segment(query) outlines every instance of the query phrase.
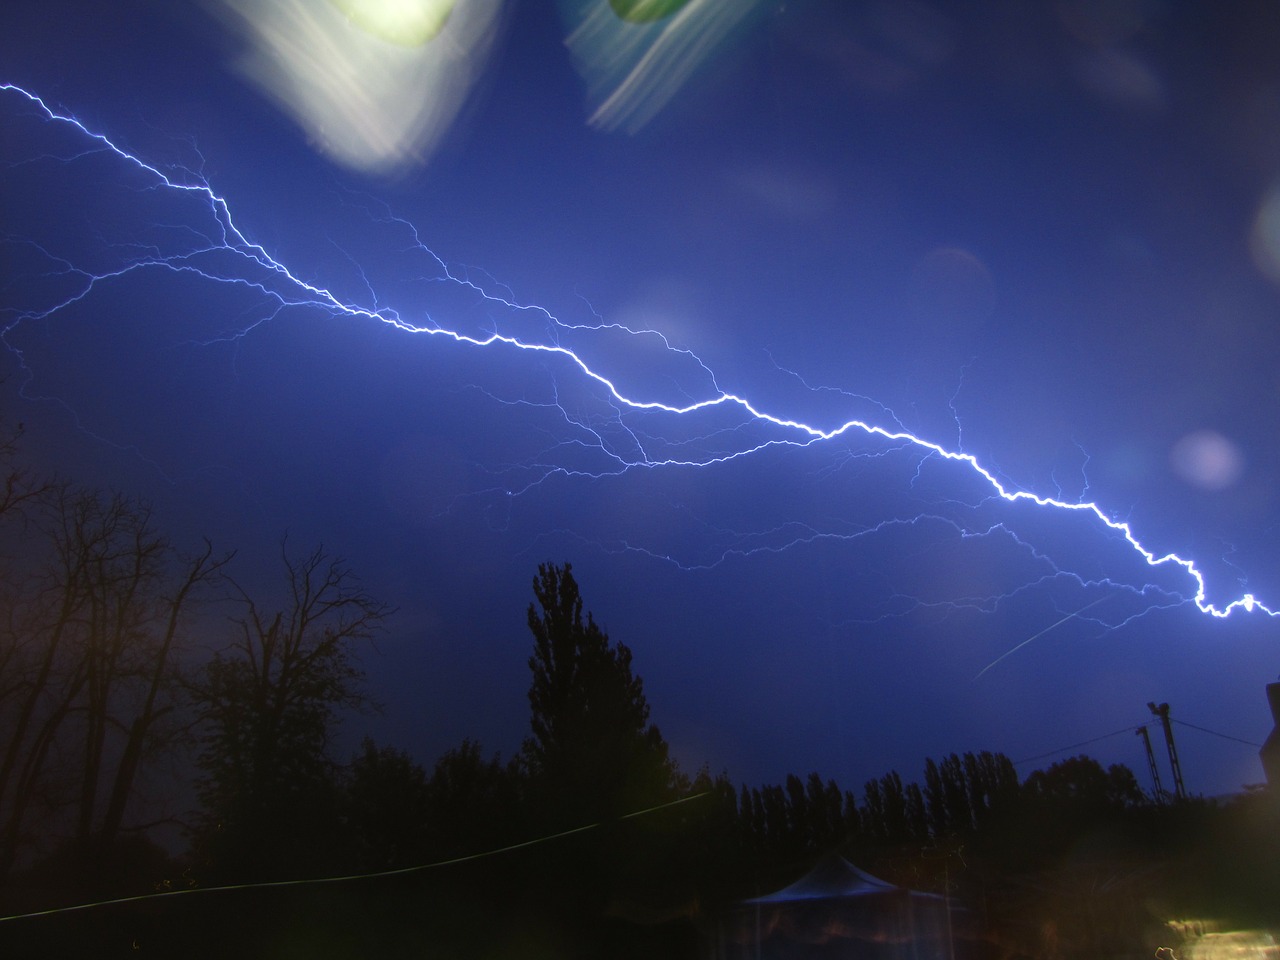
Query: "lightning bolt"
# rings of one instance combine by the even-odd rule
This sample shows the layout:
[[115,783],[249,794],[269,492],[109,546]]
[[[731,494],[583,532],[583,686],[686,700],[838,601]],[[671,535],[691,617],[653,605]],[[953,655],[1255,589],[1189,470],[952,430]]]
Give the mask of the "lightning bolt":
[[[415,227],[381,207],[366,214],[407,238],[400,253],[424,258],[429,268],[415,279],[456,292],[458,320],[440,324],[425,311],[385,304],[372,277],[357,267],[368,302],[359,303],[294,273],[239,228],[228,203],[202,176],[187,169],[165,172],[16,84],[2,84],[0,93],[24,106],[28,115],[67,132],[75,144],[59,154],[33,157],[9,165],[105,157],[132,172],[134,190],[197,203],[205,224],[202,229],[167,224],[154,243],[137,242],[109,269],[84,268],[30,240],[7,239],[44,264],[42,281],[69,289],[41,304],[4,308],[0,338],[32,376],[14,335],[21,326],[47,320],[91,296],[100,286],[141,271],[157,270],[232,286],[254,297],[261,306],[252,322],[202,343],[240,340],[289,309],[310,308],[337,318],[373,322],[409,335],[447,340],[464,348],[522,354],[570,374],[553,373],[550,397],[488,395],[501,404],[546,408],[571,431],[530,462],[508,468],[501,494],[518,498],[555,477],[600,479],[632,472],[714,467],[788,450],[831,446],[836,470],[853,458],[877,458],[906,453],[918,458],[909,484],[917,483],[928,461],[949,465],[971,478],[982,492],[978,504],[950,501],[965,510],[1000,501],[1079,518],[1123,544],[1148,567],[1177,571],[1191,589],[1173,592],[1150,584],[1135,586],[1066,572],[1001,521],[974,529],[938,512],[862,525],[836,523],[829,530],[794,521],[749,537],[694,516],[722,545],[707,567],[731,557],[783,551],[829,539],[847,541],[906,526],[947,525],[964,537],[999,537],[1050,571],[1018,589],[1030,589],[1064,576],[1083,586],[1122,587],[1147,602],[1143,612],[1188,603],[1207,616],[1224,619],[1236,611],[1278,615],[1250,592],[1217,605],[1209,600],[1204,573],[1191,559],[1143,545],[1128,522],[1111,515],[1096,502],[1046,495],[1013,486],[974,455],[915,434],[885,408],[871,403],[882,417],[849,417],[825,426],[772,411],[743,393],[723,388],[711,367],[691,351],[674,344],[659,331],[606,322],[568,323],[540,307],[521,303],[491,282],[450,267],[423,243]],[[620,346],[634,352],[654,349],[676,366],[663,387],[646,393],[592,359],[592,350],[604,355]],[[1001,597],[950,598],[939,606],[990,610]],[[889,602],[896,612],[929,607],[939,602],[900,594]],[[621,540],[616,549],[640,552],[686,567],[670,554]],[[1096,599],[1036,634],[1032,640],[1102,602]],[[812,394],[829,391],[778,367]],[[500,329],[489,310],[504,310],[515,319]],[[867,398],[835,390],[839,398],[867,406]],[[165,253],[160,239],[181,249]],[[869,446],[852,450],[855,438]]]

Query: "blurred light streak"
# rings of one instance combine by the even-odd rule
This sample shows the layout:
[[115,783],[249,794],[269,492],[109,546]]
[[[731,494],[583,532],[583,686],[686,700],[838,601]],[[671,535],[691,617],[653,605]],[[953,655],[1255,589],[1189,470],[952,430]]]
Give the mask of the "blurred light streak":
[[1260,204],[1255,220],[1250,241],[1251,252],[1256,265],[1263,274],[1280,284],[1280,181],[1273,183]]
[[320,150],[349,168],[390,175],[425,161],[453,121],[488,54],[495,33],[502,0],[383,0],[208,0],[218,17],[249,44],[236,67],[299,123]]
[[[1235,929],[1223,930],[1219,921],[1206,918],[1181,918],[1166,921],[1165,926],[1184,940],[1173,955],[1179,960],[1280,960],[1280,949],[1274,932],[1264,929]],[[1169,948],[1161,948],[1160,954],[1169,955]]]
[[[655,9],[673,9],[669,15],[653,20],[642,19],[642,4],[603,0],[561,0],[571,31],[566,41],[577,68],[587,82],[592,111],[588,123],[603,129],[636,133],[670,102],[693,73],[761,7],[761,0],[689,0],[685,4],[661,3]],[[635,11],[628,17],[618,7]]]

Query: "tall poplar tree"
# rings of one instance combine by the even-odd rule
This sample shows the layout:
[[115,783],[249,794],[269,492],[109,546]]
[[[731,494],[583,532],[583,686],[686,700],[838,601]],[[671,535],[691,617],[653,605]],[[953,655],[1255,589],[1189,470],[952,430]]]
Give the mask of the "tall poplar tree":
[[528,624],[535,641],[529,663],[533,678],[529,691],[532,735],[524,743],[522,755],[535,793],[551,826],[570,827],[623,815],[676,797],[682,781],[658,727],[651,722],[641,679],[632,673],[632,651],[624,644],[611,642],[607,633],[598,626],[590,612],[583,616],[583,603],[569,564],[562,566],[541,564],[532,585],[536,601],[528,607]]

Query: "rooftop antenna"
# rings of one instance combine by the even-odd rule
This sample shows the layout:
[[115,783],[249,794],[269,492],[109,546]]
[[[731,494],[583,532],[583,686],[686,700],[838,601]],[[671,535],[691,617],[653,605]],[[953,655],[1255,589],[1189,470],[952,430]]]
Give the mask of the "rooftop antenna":
[[1187,796],[1181,772],[1175,745],[1169,714],[1170,707],[1168,703],[1157,704],[1149,701],[1148,706],[1152,714],[1160,718],[1164,731],[1174,782],[1174,796],[1176,800],[1186,800]]
[[1142,738],[1151,777],[1154,787],[1154,798],[1157,804],[1164,804],[1165,792],[1161,783],[1157,765],[1150,741],[1147,727],[1144,725],[1137,728],[1135,733]]

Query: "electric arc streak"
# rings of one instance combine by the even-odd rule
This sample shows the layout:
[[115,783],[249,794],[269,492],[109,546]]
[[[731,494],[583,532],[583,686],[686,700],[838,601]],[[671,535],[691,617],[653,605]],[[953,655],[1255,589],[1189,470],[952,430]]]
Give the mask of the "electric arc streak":
[[1025,640],[1013,647],[991,662],[975,675],[974,680],[979,679],[998,664],[1019,650],[1063,624],[1078,616],[1085,611],[1099,604],[1108,597],[1104,595],[1076,610],[1067,614],[1047,627],[1042,629]]
[[[209,247],[169,256],[156,255],[134,260],[114,273],[97,275],[67,265],[67,272],[84,275],[83,289],[48,308],[23,312],[0,330],[3,339],[24,322],[41,320],[88,296],[98,282],[146,267],[195,272],[209,279],[252,286],[279,304],[260,324],[286,307],[315,306],[338,316],[376,321],[410,334],[438,336],[476,348],[503,348],[563,358],[587,380],[602,388],[616,408],[681,417],[717,409],[734,409],[749,422],[782,433],[782,437],[769,437],[711,454],[686,458],[650,456],[633,433],[637,455],[627,459],[597,437],[606,453],[616,459],[622,472],[635,468],[706,467],[751,456],[776,447],[805,447],[857,433],[962,466],[982,480],[996,496],[1010,503],[1027,501],[1047,510],[1082,514],[1120,536],[1149,567],[1179,567],[1196,587],[1191,599],[1200,612],[1221,619],[1240,609],[1278,615],[1249,592],[1221,606],[1208,601],[1204,575],[1194,562],[1172,552],[1160,554],[1139,542],[1128,522],[1114,519],[1095,502],[1071,501],[1010,487],[971,455],[913,434],[899,423],[888,426],[853,418],[826,429],[759,408],[748,396],[721,389],[712,370],[692,352],[673,346],[657,331],[604,323],[588,326],[563,323],[542,308],[523,305],[494,294],[464,276],[457,276],[419,240],[411,224],[396,220],[408,228],[422,252],[436,261],[445,278],[487,301],[519,311],[534,310],[549,323],[549,334],[541,341],[498,331],[476,334],[435,324],[413,324],[392,308],[368,306],[345,302],[325,287],[303,281],[237,228],[227,201],[195,173],[187,183],[171,177],[70,116],[53,110],[39,97],[14,84],[2,84],[0,92],[23,98],[51,123],[65,124],[153,180],[156,187],[201,199],[218,225]],[[669,403],[632,395],[570,348],[559,343],[558,332],[574,330],[610,331],[632,336],[658,337],[667,353],[680,354],[701,368],[710,384],[707,396],[684,403]],[[192,260],[198,254],[231,253],[248,267],[262,270],[277,288],[247,274],[227,276],[209,275]],[[568,466],[547,471],[573,475]],[[540,480],[510,492],[517,496]]]

